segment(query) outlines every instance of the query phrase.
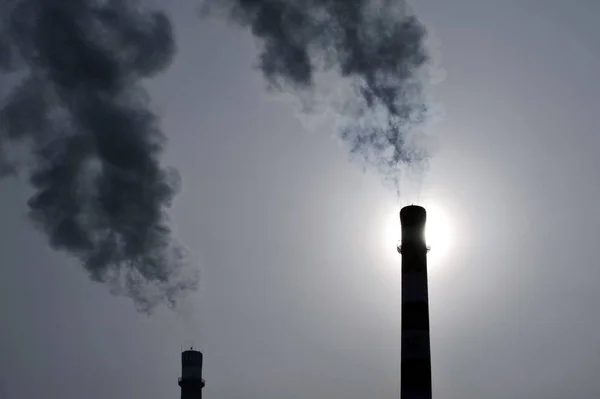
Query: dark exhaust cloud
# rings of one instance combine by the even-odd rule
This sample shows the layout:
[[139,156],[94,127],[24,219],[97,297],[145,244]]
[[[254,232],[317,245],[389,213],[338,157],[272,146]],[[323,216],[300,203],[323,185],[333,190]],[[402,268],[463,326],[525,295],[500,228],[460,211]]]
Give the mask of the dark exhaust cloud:
[[0,165],[5,174],[15,171],[14,165],[8,158],[9,144],[24,144],[32,151],[29,180],[35,191],[28,203],[31,218],[39,229],[46,234],[53,249],[66,251],[80,260],[94,281],[108,283],[113,293],[129,295],[140,311],[151,312],[160,302],[175,306],[182,293],[197,288],[197,274],[188,266],[184,250],[171,236],[166,211],[179,187],[179,177],[175,171],[161,167],[159,160],[165,142],[156,116],[150,111],[148,97],[142,86],[142,81],[160,72],[169,65],[175,51],[171,25],[164,13],[142,10],[133,0],[14,0],[0,4],[0,69],[18,81],[0,108],[0,152]]
[[424,44],[426,30],[416,17],[410,13],[406,4],[399,0],[205,0],[203,12],[224,14],[239,25],[249,28],[263,44],[258,65],[273,89],[289,89],[302,95],[319,89],[317,79],[320,74],[333,74],[351,89],[352,95],[346,97],[337,111],[340,118],[340,136],[349,146],[351,153],[379,170],[387,180],[397,185],[401,167],[418,165],[427,159],[427,152],[413,141],[409,134],[425,122],[430,114],[425,91],[426,73],[425,68],[429,60]]

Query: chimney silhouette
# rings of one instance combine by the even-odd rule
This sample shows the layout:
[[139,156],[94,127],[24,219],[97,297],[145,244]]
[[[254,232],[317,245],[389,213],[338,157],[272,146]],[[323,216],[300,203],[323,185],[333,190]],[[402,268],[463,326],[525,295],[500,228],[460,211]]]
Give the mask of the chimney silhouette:
[[398,249],[402,256],[402,309],[401,320],[402,326],[401,335],[401,399],[432,399],[431,362],[429,320],[427,261],[427,249],[425,237],[426,212],[423,207],[412,205],[401,208],[400,219],[402,235],[401,244]]
[[202,377],[203,355],[200,351],[196,351],[191,348],[183,352],[181,356],[182,362],[182,375],[179,379],[178,384],[181,388],[181,399],[202,399],[202,390],[206,384]]

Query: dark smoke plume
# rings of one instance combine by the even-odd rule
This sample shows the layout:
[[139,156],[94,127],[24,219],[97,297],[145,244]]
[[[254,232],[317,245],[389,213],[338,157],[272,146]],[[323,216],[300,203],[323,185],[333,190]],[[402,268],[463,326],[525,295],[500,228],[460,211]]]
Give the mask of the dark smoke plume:
[[114,293],[129,295],[141,311],[149,312],[162,302],[174,306],[180,295],[196,286],[197,277],[194,272],[188,273],[184,250],[172,238],[165,212],[178,188],[179,180],[177,172],[160,167],[159,159],[165,140],[159,129],[157,117],[150,111],[147,95],[141,81],[160,72],[169,65],[175,50],[170,22],[163,13],[142,10],[131,0],[12,0],[0,4],[0,69],[20,80],[0,107],[0,163],[5,171],[12,171],[6,148],[12,143],[25,143],[32,153],[29,180],[36,192],[28,202],[31,219],[47,236],[52,247],[72,254],[81,261],[93,280],[108,283]]
[[378,169],[388,179],[395,182],[401,167],[425,161],[428,156],[425,151],[411,144],[409,133],[424,122],[429,114],[424,87],[426,65],[429,59],[424,44],[426,30],[414,15],[410,14],[403,0],[205,0],[203,11],[223,13],[233,21],[249,29],[263,44],[258,66],[274,89],[290,89],[297,93],[319,90],[317,79],[319,74],[333,74],[351,87],[353,95],[346,98],[338,111],[341,118],[341,137],[350,147],[350,151]]

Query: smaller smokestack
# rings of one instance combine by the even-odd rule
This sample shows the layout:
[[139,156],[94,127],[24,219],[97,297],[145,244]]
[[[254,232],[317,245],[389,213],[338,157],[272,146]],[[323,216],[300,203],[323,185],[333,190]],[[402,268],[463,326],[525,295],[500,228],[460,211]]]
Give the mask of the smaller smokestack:
[[413,205],[402,208],[400,212],[400,219],[402,230],[402,240],[399,249],[402,255],[402,298],[401,363],[401,399],[432,399],[432,391],[429,318],[427,264],[427,248],[425,238],[426,210],[422,207]]
[[200,351],[196,351],[191,348],[189,350],[182,352],[182,375],[179,379],[178,384],[181,388],[181,399],[202,399],[202,390],[206,384],[202,377],[203,355]]

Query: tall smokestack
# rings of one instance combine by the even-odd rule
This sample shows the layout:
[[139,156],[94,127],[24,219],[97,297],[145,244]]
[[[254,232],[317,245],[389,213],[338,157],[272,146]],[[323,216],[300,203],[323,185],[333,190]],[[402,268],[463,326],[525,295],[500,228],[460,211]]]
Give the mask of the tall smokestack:
[[427,262],[427,248],[425,240],[426,211],[423,207],[411,205],[401,209],[400,218],[402,233],[402,240],[399,249],[402,256],[402,314],[401,369],[401,399],[432,399],[431,363],[429,321]]
[[203,356],[202,352],[193,350],[191,347],[190,350],[182,352],[182,375],[179,379],[178,384],[181,388],[181,399],[202,399],[202,390],[205,386],[205,382],[202,376]]

